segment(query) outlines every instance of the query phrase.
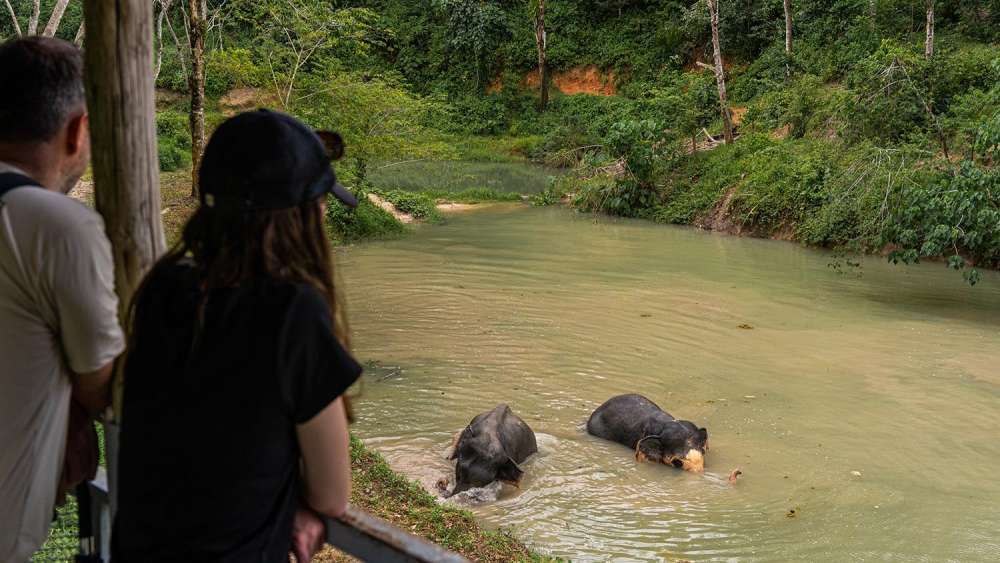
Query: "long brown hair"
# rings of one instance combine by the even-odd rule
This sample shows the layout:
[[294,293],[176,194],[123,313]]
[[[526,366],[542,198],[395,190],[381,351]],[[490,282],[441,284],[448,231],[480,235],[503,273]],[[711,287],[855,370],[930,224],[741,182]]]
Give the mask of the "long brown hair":
[[184,227],[181,240],[155,265],[135,294],[130,307],[129,321],[134,319],[136,302],[141,301],[148,282],[158,271],[188,260],[195,269],[202,296],[199,308],[199,322],[209,292],[214,289],[236,287],[262,277],[280,281],[309,284],[322,293],[327,301],[334,324],[334,335],[346,349],[350,349],[349,329],[345,310],[336,287],[333,255],[324,224],[324,206],[321,198],[289,209],[248,211],[238,207],[201,205]]
[[185,227],[181,242],[173,253],[177,260],[189,255],[194,263],[206,292],[216,288],[235,287],[249,280],[261,277],[288,282],[309,284],[322,293],[327,300],[334,323],[336,336],[346,348],[350,346],[346,318],[335,284],[333,255],[324,224],[322,202],[318,199],[292,208],[276,210],[247,211],[222,207],[212,208],[202,205]]

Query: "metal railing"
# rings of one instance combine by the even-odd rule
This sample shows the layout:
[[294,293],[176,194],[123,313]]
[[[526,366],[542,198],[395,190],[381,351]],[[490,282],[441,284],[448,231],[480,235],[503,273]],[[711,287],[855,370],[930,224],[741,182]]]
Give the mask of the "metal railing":
[[[447,550],[431,542],[408,533],[386,521],[352,507],[340,519],[326,519],[327,542],[335,548],[360,560],[393,563],[461,563],[469,561],[459,554]],[[89,495],[79,495],[79,511],[89,511],[92,530],[81,529],[81,537],[92,538],[81,542],[81,552],[91,556],[84,561],[110,561],[110,541],[112,524],[110,499],[105,469],[101,467],[97,476],[88,486]],[[81,524],[87,520],[81,517]]]

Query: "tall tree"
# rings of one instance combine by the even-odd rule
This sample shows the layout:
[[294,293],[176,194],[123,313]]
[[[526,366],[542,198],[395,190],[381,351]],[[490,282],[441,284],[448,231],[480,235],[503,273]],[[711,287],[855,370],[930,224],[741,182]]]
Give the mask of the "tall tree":
[[70,0],[57,0],[50,15],[50,17],[41,35],[52,37],[57,31],[68,4]]
[[723,125],[725,143],[730,145],[733,141],[733,130],[731,113],[728,104],[724,71],[721,53],[719,33],[719,0],[708,0],[714,59],[714,69],[718,90],[720,109]]
[[926,58],[930,58],[933,57],[934,51],[934,28],[935,24],[934,17],[934,0],[926,0],[926,7],[927,11],[926,18],[926,30],[925,53]]
[[198,173],[205,145],[205,77],[204,40],[207,18],[207,5],[206,0],[188,0],[190,24],[191,70],[189,81],[189,87],[191,96],[190,121],[192,140],[192,186],[191,197],[196,197],[198,193]]
[[792,11],[791,0],[784,0],[785,30],[785,41],[786,63],[786,75],[790,76],[791,72],[790,60],[792,56],[792,50],[793,34],[792,25],[793,21],[792,16]]
[[16,37],[22,36],[22,32],[14,9],[9,0],[4,0],[12,22]]
[[540,108],[543,112],[547,106],[549,95],[548,71],[546,58],[547,40],[547,34],[545,26],[545,0],[537,0],[535,7],[535,32],[536,44],[538,55],[540,95]]
[[[156,30],[156,43],[157,48],[156,61],[154,75],[154,83],[158,80],[162,66],[163,44],[163,22],[169,11],[173,0],[154,0],[154,4],[160,5],[157,13],[155,26]],[[154,5],[154,13],[156,11]]]
[[[48,20],[41,32],[41,36],[53,37],[57,32],[66,10],[69,0],[56,0],[54,4]],[[33,0],[31,7],[32,11],[29,18],[27,30],[27,35],[34,35],[39,34],[38,30],[41,14],[41,4],[40,0]],[[4,0],[16,36],[20,37],[24,34],[19,24],[16,12],[10,0]]]
[[32,8],[32,12],[29,19],[27,34],[30,35],[37,35],[38,27],[40,16],[40,0],[33,0]]

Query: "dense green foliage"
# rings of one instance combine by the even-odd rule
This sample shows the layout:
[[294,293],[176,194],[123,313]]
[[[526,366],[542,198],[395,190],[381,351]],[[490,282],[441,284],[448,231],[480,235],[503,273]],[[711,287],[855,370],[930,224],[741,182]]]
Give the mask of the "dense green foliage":
[[[736,110],[739,137],[734,146],[716,146],[707,136],[719,137],[720,124],[714,76],[694,63],[712,60],[706,0],[547,0],[548,62],[554,76],[586,92],[616,95],[555,94],[544,113],[537,108],[537,87],[531,86],[537,62],[532,3],[527,0],[209,0],[212,25],[207,38],[209,125],[252,104],[229,102],[224,94],[240,88],[254,93],[254,102],[284,109],[319,127],[337,128],[348,142],[348,155],[338,168],[346,185],[371,187],[421,216],[433,217],[428,204],[437,199],[517,199],[516,193],[531,193],[540,205],[571,198],[579,209],[793,238],[812,244],[887,253],[898,262],[941,257],[954,267],[997,266],[996,165],[1000,125],[1000,0],[937,0],[935,56],[924,57],[924,3],[919,0],[793,0],[794,52],[785,54],[783,4],[775,0],[720,0],[720,33],[731,103]],[[184,99],[165,105],[157,121],[163,170],[189,166]],[[160,88],[184,92],[189,53],[165,30],[157,41]],[[342,240],[401,230],[367,202],[354,218],[334,216]],[[524,179],[485,162],[518,162],[526,159],[574,170],[556,180]],[[58,35],[71,39],[80,22],[80,9],[72,1]],[[184,42],[185,18],[177,2],[165,21]],[[24,28],[31,0],[11,1]],[[11,34],[11,22],[0,16],[0,33]],[[54,1],[42,1],[43,21]]]
[[327,210],[327,217],[333,240],[339,244],[344,244],[373,239],[390,238],[400,235],[405,232],[405,227],[390,214],[372,203],[365,197],[359,197],[359,205],[353,210],[349,210],[334,200],[330,201]]

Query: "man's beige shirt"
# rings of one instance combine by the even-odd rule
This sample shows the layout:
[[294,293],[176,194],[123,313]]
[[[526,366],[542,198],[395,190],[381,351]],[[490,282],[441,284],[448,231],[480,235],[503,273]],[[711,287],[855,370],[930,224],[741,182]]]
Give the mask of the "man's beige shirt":
[[[97,370],[111,362],[124,348],[123,336],[118,324],[112,257],[101,217],[86,206],[62,194],[38,188],[24,187],[11,190],[0,201],[0,562],[26,562],[45,540],[52,516],[65,447],[72,376]],[[0,161],[0,172],[20,172]]]

